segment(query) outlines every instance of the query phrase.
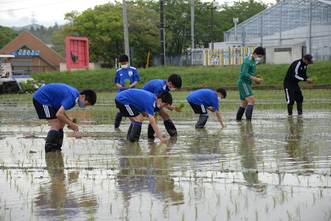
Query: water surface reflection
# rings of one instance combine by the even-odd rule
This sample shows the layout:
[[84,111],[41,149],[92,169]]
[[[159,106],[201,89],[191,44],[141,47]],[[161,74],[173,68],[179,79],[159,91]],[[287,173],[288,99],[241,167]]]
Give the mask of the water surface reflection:
[[[169,149],[166,145],[153,142],[148,142],[148,150],[142,150],[139,142],[132,143],[124,140],[119,142],[120,150],[119,156],[120,160],[119,166],[120,166],[117,178],[118,187],[122,194],[124,205],[127,217],[130,205],[130,201],[143,193],[148,193],[153,196],[154,199],[164,202],[164,206],[183,204],[183,194],[175,184],[174,180],[171,176],[171,172],[169,166],[169,157],[167,154]],[[147,202],[139,202],[141,204],[146,204]],[[146,209],[146,205],[142,206]],[[175,140],[171,141],[175,143]]]
[[98,205],[98,203],[94,195],[85,192],[81,193],[80,189],[76,189],[72,186],[77,182],[79,175],[79,171],[73,171],[66,174],[66,170],[64,167],[63,154],[59,151],[47,153],[45,156],[46,164],[50,179],[48,182],[41,183],[35,202],[37,208],[40,216],[49,219],[57,220],[70,219],[79,217],[81,212],[91,215],[95,213]]

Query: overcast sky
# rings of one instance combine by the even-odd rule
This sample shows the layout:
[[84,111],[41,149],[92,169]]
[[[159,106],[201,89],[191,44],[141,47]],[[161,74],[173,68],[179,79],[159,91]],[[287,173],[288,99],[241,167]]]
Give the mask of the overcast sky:
[[[65,14],[74,10],[80,12],[81,12],[89,8],[93,8],[96,5],[100,5],[105,4],[109,2],[114,2],[114,0],[0,0],[0,25],[10,27],[14,26],[19,27],[28,25],[32,24],[34,19],[34,23],[45,26],[45,27],[54,26],[55,22],[59,25],[65,24],[64,16]],[[275,0],[262,0],[262,2],[271,3],[275,3]],[[203,0],[203,2],[212,2],[212,0]],[[220,5],[224,1],[218,1]],[[122,0],[117,1],[122,2]],[[226,0],[231,1],[233,0]]]
[[44,25],[45,27],[54,26],[56,21],[59,25],[67,23],[64,19],[65,13],[70,12],[74,10],[80,12],[81,12],[89,8],[92,8],[96,5],[100,5],[105,4],[109,2],[115,2],[112,0],[0,0],[0,25],[9,27],[16,26],[18,27],[32,24],[32,20],[34,19],[36,24]]

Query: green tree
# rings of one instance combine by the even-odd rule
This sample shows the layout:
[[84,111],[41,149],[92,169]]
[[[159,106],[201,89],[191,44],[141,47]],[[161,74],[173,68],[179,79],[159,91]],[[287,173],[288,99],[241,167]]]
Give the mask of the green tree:
[[[91,62],[102,61],[108,65],[106,66],[114,66],[115,58],[124,53],[124,36],[123,29],[122,8],[122,4],[109,4],[100,5],[86,10],[80,14],[76,12],[67,13],[65,19],[70,22],[54,35],[53,41],[58,44],[60,40],[64,41],[65,36],[72,36],[87,37],[89,40],[90,58]],[[146,56],[149,51],[154,52],[158,43],[157,26],[157,19],[158,15],[155,11],[137,6],[129,3],[127,7],[128,12],[129,34],[130,47],[134,48],[135,53],[134,62],[135,65],[140,66],[144,65],[146,61]]]
[[16,37],[20,34],[19,33],[18,31],[14,31],[14,30],[8,27],[2,26],[0,26],[0,49],[1,49],[5,46]]
[[[61,49],[60,45],[64,45],[64,41],[65,36],[77,36],[89,38],[90,48],[90,58],[92,62],[102,61],[112,68],[118,55],[124,53],[124,40],[122,10],[122,4],[115,2],[97,6],[86,10],[80,13],[73,11],[65,15],[68,24],[56,32],[52,40],[53,44],[56,45],[58,52],[64,55],[64,46]],[[233,27],[233,18],[238,17],[240,22],[242,22],[267,8],[267,4],[256,2],[254,0],[234,2],[231,6],[224,4],[217,8],[213,8],[212,3],[204,3],[199,0],[195,0],[195,48],[206,48],[212,40],[216,42],[223,41],[224,37],[223,32]],[[134,57],[133,62],[135,66],[139,67],[145,64],[148,51],[154,53],[160,53],[160,31],[159,27],[160,17],[159,18],[160,8],[159,1],[149,0],[150,1],[138,0],[127,2],[129,34],[129,41],[130,47],[134,49]],[[164,16],[166,39],[166,54],[175,53],[181,53],[191,46],[191,0],[168,0],[164,2]]]

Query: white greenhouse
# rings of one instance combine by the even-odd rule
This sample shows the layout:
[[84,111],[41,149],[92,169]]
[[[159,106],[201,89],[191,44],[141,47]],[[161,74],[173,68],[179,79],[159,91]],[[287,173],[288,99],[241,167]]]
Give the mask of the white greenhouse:
[[278,3],[265,10],[245,21],[237,25],[224,33],[225,42],[234,42],[236,47],[259,46],[264,46],[267,50],[267,63],[287,63],[275,58],[288,55],[288,61],[293,59],[306,53],[312,54],[315,60],[321,61],[326,60],[331,60],[331,0],[283,0]]

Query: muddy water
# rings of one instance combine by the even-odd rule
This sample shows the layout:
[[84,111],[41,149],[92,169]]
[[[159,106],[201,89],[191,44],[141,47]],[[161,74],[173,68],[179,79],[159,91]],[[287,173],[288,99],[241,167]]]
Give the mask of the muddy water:
[[[228,127],[221,130],[215,116],[211,114],[205,129],[197,130],[193,128],[198,117],[188,109],[179,114],[173,114],[179,137],[169,139],[169,145],[160,144],[159,140],[151,141],[147,139],[147,123],[143,124],[141,138],[138,143],[128,143],[125,138],[129,123],[127,119],[123,120],[120,130],[115,130],[105,117],[113,104],[109,101],[88,109],[83,112],[73,110],[71,116],[84,116],[80,123],[80,132],[76,133],[66,130],[62,153],[56,152],[45,155],[43,148],[46,134],[49,128],[46,123],[37,119],[32,106],[27,102],[22,106],[7,100],[2,100],[0,143],[1,150],[0,167],[0,220],[191,220],[331,220],[330,204],[331,200],[331,110],[327,108],[306,108],[303,117],[286,118],[282,109],[255,110],[253,123],[233,121],[235,109],[224,109],[223,116]],[[166,135],[163,125],[159,124],[163,134]],[[108,114],[113,118],[115,111]]]

